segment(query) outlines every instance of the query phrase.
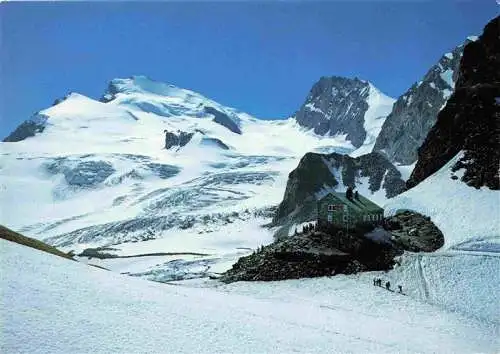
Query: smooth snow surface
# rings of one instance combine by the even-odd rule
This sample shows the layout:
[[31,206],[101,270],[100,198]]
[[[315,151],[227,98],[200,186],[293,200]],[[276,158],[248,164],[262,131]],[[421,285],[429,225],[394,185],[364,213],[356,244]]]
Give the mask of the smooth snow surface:
[[412,172],[416,165],[416,160],[413,164],[409,165],[404,165],[396,164],[395,166],[401,174],[403,180],[406,181],[408,180]]
[[131,278],[69,261],[0,239],[1,290],[0,313],[2,320],[1,353],[272,353],[311,352],[324,353],[407,353],[438,352],[461,353],[494,353],[498,348],[498,327],[437,308],[348,277],[340,277],[265,283],[239,283],[211,288],[168,285]]
[[[381,274],[384,279],[390,280],[392,284],[402,284],[405,292],[415,298],[454,311],[460,312],[472,317],[498,325],[500,317],[500,271],[500,192],[486,188],[476,189],[460,181],[464,170],[452,173],[451,168],[463,154],[459,153],[437,172],[408,191],[389,200],[384,207],[386,215],[391,215],[403,210],[411,210],[430,217],[431,221],[443,232],[445,241],[444,246],[436,252],[415,254],[407,251],[401,258],[400,265],[390,272]],[[360,276],[368,280],[371,274],[365,274]],[[451,179],[454,174],[458,179]]]
[[373,147],[380,132],[383,124],[386,118],[391,112],[394,104],[396,100],[384,94],[369,82],[369,94],[367,99],[368,107],[364,117],[364,128],[367,134],[362,146],[349,155],[356,157],[372,152]]

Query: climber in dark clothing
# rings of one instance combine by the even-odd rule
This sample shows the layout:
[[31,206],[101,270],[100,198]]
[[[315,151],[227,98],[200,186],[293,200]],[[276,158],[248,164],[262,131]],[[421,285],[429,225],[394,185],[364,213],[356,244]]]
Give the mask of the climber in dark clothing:
[[346,197],[348,200],[352,200],[353,196],[353,191],[352,187],[348,187],[346,191]]
[[354,194],[354,198],[357,200],[359,200],[359,195],[358,191],[355,191]]
[[388,280],[385,284],[386,289],[389,290],[390,290],[390,283]]
[[373,285],[376,286],[377,285],[377,281],[378,281],[375,277],[373,280]]
[[399,291],[399,293],[403,293],[402,288],[402,286],[400,285],[398,285]]

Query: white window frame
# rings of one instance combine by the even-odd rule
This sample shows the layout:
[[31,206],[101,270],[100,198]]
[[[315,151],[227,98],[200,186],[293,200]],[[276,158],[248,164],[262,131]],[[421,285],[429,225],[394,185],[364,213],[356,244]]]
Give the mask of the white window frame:
[[328,206],[328,210],[329,212],[334,211],[334,205],[333,204],[329,204]]
[[333,215],[330,213],[328,213],[327,216],[327,221],[330,223],[334,222],[333,221]]

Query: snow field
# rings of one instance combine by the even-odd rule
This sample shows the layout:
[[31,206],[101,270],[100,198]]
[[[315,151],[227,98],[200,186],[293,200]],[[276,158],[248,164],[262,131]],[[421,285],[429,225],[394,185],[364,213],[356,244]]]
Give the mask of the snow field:
[[[0,305],[1,316],[4,320],[0,345],[3,352],[36,353],[65,353],[69,352],[90,353],[113,353],[117,352],[152,353],[168,352],[185,353],[327,352],[375,352],[379,353],[444,352],[456,353],[493,352],[498,348],[497,329],[453,313],[358,282],[348,277],[325,278],[267,283],[238,283],[216,288],[195,288],[161,284],[123,276],[58,258],[18,245],[0,240],[1,268],[9,270],[0,274],[2,294]],[[28,333],[21,341],[20,333]]]

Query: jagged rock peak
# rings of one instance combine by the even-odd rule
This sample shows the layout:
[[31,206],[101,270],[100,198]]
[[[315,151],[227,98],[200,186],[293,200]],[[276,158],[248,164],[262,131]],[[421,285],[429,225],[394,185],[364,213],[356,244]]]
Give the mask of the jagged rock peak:
[[[314,84],[304,103],[295,115],[295,119],[301,126],[312,129],[317,135],[343,135],[356,147],[360,147],[365,141],[369,128],[366,123],[367,119],[377,119],[381,115],[385,117],[390,111],[394,100],[383,94],[367,81],[336,76],[322,77]],[[371,105],[382,106],[386,109],[375,109],[371,107],[376,117],[366,117]],[[375,103],[369,100],[371,94],[376,94],[378,98]]]
[[465,48],[461,62],[455,91],[439,114],[436,123],[430,131],[418,152],[418,162],[407,183],[410,189],[437,171],[449,161],[460,153],[461,155],[452,170],[461,175],[461,180],[471,186],[478,188],[486,186],[492,189],[500,189],[500,179],[498,167],[500,159],[500,70],[500,17],[496,17],[486,25],[483,33],[477,41],[469,43]]
[[430,68],[421,81],[415,83],[396,101],[391,112],[385,121],[374,145],[374,151],[383,152],[392,162],[409,165],[417,161],[417,150],[423,142],[428,133],[436,121],[437,115],[451,95],[454,90],[458,74],[458,70],[464,46],[476,38],[470,37],[466,41],[441,57],[437,63]]
[[27,120],[22,123],[11,133],[7,137],[3,139],[3,142],[16,142],[25,140],[27,138],[35,136],[37,133],[41,133],[44,131],[48,117],[41,113],[36,113],[31,119]]

